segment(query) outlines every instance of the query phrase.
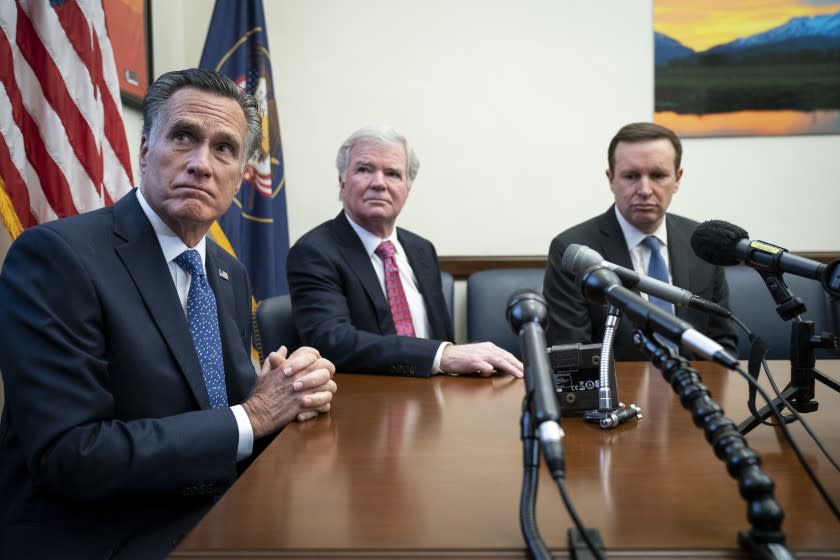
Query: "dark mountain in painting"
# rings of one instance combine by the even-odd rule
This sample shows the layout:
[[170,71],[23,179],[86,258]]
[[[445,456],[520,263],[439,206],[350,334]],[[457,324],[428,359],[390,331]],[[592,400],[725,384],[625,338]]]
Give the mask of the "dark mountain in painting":
[[655,32],[655,65],[666,64],[674,60],[687,58],[695,55],[695,51],[685,46],[678,41],[662,33]]

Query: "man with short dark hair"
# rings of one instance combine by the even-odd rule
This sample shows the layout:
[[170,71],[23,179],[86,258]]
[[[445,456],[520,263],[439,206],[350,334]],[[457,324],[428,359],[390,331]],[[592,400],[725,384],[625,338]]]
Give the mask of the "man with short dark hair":
[[[667,212],[673,195],[677,192],[683,173],[681,166],[682,148],[680,140],[671,130],[653,123],[631,123],[620,129],[609,144],[607,177],[614,196],[614,205],[603,214],[562,232],[551,242],[543,290],[550,310],[546,339],[550,345],[601,342],[604,334],[607,307],[586,302],[572,276],[561,269],[563,253],[570,244],[586,245],[598,252],[609,262],[649,275],[652,266],[662,275],[660,279],[685,289],[700,297],[728,308],[728,290],[723,270],[696,257],[689,241],[698,222]],[[737,356],[737,338],[732,321],[681,307],[675,313]],[[644,357],[632,342],[632,323],[625,318],[620,324],[614,343],[615,360],[640,360]],[[668,304],[660,301],[660,305],[668,308]]]
[[448,343],[453,339],[451,322],[443,295],[436,251],[429,241],[396,225],[396,221],[408,197],[419,167],[419,161],[403,136],[388,127],[366,127],[355,132],[340,147],[336,162],[339,175],[339,195],[344,209],[336,218],[320,225],[300,238],[290,250],[287,260],[287,271],[296,326],[302,340],[317,347],[343,372],[377,373],[427,377],[439,373],[477,374],[488,375],[498,371],[517,377],[523,376],[523,365],[515,356],[489,342],[458,345]]
[[0,558],[56,559],[163,558],[232,482],[254,452],[289,422],[310,419],[328,410],[335,388],[333,365],[311,348],[301,348],[288,357],[284,347],[268,355],[258,379],[251,360],[251,290],[244,267],[205,236],[212,223],[227,210],[240,187],[244,166],[260,142],[261,122],[256,101],[225,76],[212,71],[194,69],[165,73],[150,86],[145,102],[140,157],[140,185],[112,206],[28,229],[11,246],[0,276],[0,362],[7,396],[0,430]]

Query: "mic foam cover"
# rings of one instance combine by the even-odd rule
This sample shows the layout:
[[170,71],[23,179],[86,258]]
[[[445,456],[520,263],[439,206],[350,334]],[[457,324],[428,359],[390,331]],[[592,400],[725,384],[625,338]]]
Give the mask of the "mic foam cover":
[[739,264],[736,249],[738,242],[749,237],[747,231],[740,227],[721,220],[712,220],[701,223],[695,230],[691,238],[691,245],[696,255],[703,260],[712,264],[723,266],[731,266]]

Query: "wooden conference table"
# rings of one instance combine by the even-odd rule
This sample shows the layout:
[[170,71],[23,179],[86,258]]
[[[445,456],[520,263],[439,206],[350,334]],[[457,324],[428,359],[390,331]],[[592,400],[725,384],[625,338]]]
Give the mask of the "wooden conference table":
[[[339,391],[329,416],[287,427],[176,549],[171,558],[527,558],[518,519],[522,463],[519,421],[524,382],[506,377],[482,378],[439,376],[429,379],[338,374]],[[657,369],[644,362],[617,364],[620,400],[642,406],[644,418],[606,431],[577,417],[564,418],[566,482],[573,503],[585,526],[598,528],[610,558],[745,558],[737,546],[737,531],[748,529],[745,501],[739,496],[736,484]],[[778,429],[761,425],[747,435],[748,444],[762,457],[764,471],[776,482],[775,497],[785,512],[784,529],[788,545],[801,558],[840,558],[840,525],[818,494]],[[555,486],[543,467],[538,493],[537,520],[541,535],[556,557],[568,557],[566,530],[572,525]],[[746,382],[737,374],[707,363],[696,363],[704,381],[729,418],[738,423],[747,417]],[[817,382],[819,410],[804,416],[835,457],[840,457],[840,396]],[[840,502],[840,476],[797,423],[790,426],[796,440],[834,502]],[[782,386],[789,378],[789,363],[771,361],[771,369]],[[818,361],[818,370],[840,379],[840,360]]]

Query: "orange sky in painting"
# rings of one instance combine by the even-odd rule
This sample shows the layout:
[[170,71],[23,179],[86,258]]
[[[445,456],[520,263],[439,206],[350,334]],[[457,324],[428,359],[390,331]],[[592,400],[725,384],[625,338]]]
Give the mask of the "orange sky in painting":
[[792,17],[835,13],[840,11],[840,1],[827,3],[812,4],[802,0],[701,0],[654,0],[654,29],[671,37],[696,51],[702,51],[714,46],[728,42],[737,38],[765,31],[785,23]]

